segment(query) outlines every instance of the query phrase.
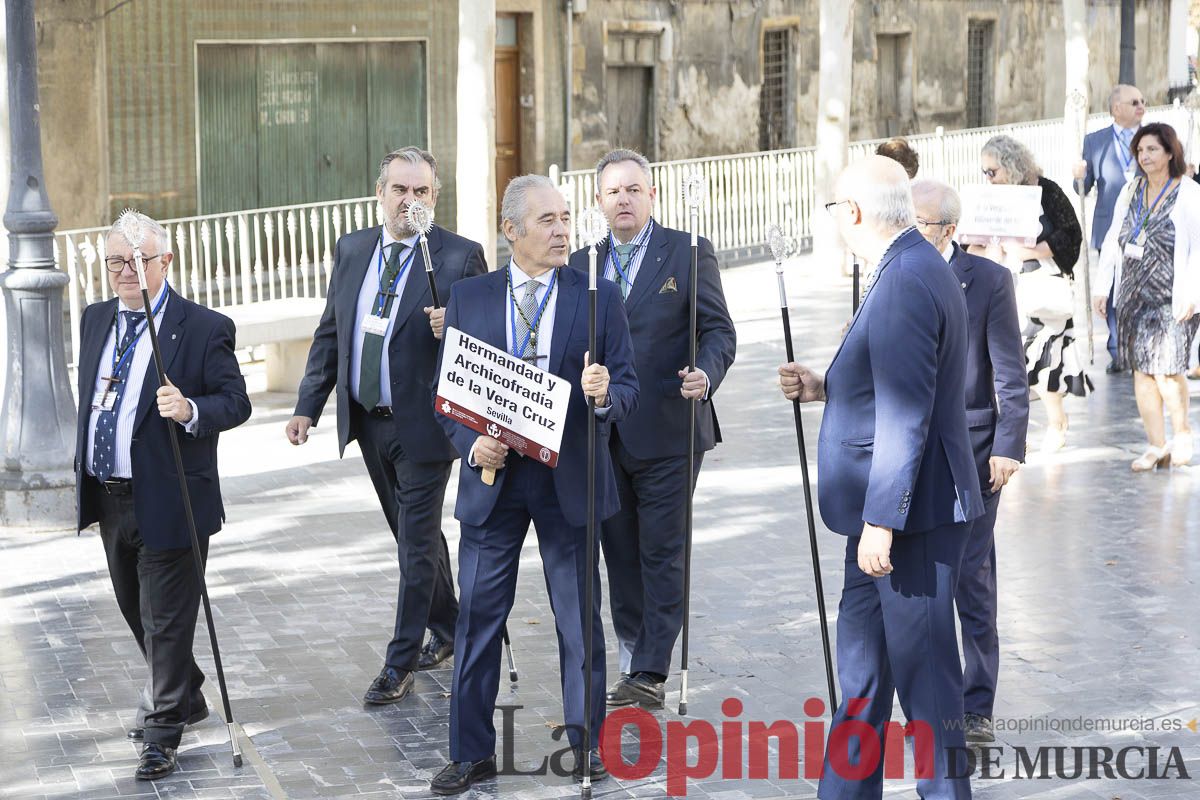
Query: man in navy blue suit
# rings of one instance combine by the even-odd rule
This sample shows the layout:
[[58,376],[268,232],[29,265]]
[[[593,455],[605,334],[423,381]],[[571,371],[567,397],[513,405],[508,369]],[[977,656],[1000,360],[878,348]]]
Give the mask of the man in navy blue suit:
[[[154,221],[139,213],[139,221],[151,234],[142,246],[148,290],[168,384],[160,387],[152,355],[144,305],[130,243],[115,229],[107,234],[105,266],[115,298],[86,307],[80,322],[79,399],[76,459],[78,531],[98,522],[118,606],[147,661],[150,674],[130,739],[144,742],[135,777],[156,780],[174,771],[182,729],[209,716],[201,688],[205,677],[193,660],[192,645],[201,591],[193,559],[206,560],[209,536],[220,530],[224,519],[217,464],[218,434],[244,423],[252,411],[235,353],[235,327],[227,317],[184,299],[168,287],[164,278],[173,257],[168,233]],[[179,442],[201,550],[194,556],[166,425],[178,425]]]
[[[1132,138],[1139,128],[1146,109],[1145,101],[1140,91],[1134,86],[1119,84],[1113,88],[1109,98],[1109,109],[1113,119],[1112,124],[1087,135],[1084,140],[1082,158],[1074,167],[1075,189],[1079,191],[1081,182],[1085,196],[1095,186],[1098,192],[1092,224],[1090,246],[1095,250],[1099,250],[1111,224],[1117,197],[1136,167],[1136,159],[1130,148]],[[1107,288],[1108,296],[1106,317],[1109,331],[1107,346],[1112,362],[1106,370],[1110,375],[1121,371],[1116,364],[1116,316],[1113,312],[1112,286]]]
[[[434,420],[428,388],[434,376],[438,346],[430,316],[433,312],[423,253],[405,215],[414,199],[434,209],[438,196],[437,164],[431,153],[407,146],[383,158],[376,187],[378,200],[384,210],[385,224],[347,234],[338,240],[326,307],[314,336],[294,415],[285,428],[289,441],[299,446],[307,441],[309,428],[316,425],[331,391],[336,390],[339,455],[355,438],[396,543],[400,577],[394,629],[382,669],[363,697],[369,705],[401,702],[412,689],[415,671],[434,667],[452,653],[453,633],[458,611],[446,541],[441,530],[442,505],[456,451]],[[427,237],[439,298],[446,298],[454,281],[487,272],[481,245],[434,225]],[[426,626],[431,630],[429,641],[421,648]]]
[[[564,714],[568,738],[576,753],[575,778],[582,779],[582,758],[590,758],[593,779],[607,775],[594,746],[605,715],[604,694],[605,658],[598,588],[591,609],[583,608],[589,556],[586,545],[588,396],[596,400],[597,516],[602,521],[617,512],[620,503],[607,444],[612,423],[625,419],[637,407],[638,385],[627,321],[616,286],[599,280],[597,303],[597,351],[584,360],[588,345],[588,280],[580,272],[565,268],[571,219],[564,197],[547,177],[528,174],[511,180],[502,200],[502,231],[512,245],[512,261],[501,270],[454,285],[444,323],[569,381],[572,386],[558,465],[554,469],[511,452],[499,441],[442,416],[437,417],[463,458],[455,513],[461,528],[459,555],[460,613],[455,635],[455,659],[450,712],[450,762],[431,782],[432,792],[453,795],[496,773],[494,714],[500,676],[501,632],[514,600],[520,551],[531,520],[534,524],[558,637]],[[583,623],[590,612],[595,638],[591,663],[585,664]],[[585,719],[590,719],[593,749],[584,753],[582,735]],[[592,695],[585,698],[584,669],[592,669]],[[593,582],[599,588],[598,552],[592,551]],[[481,469],[495,470],[494,484],[487,486],[481,479]]]
[[[907,174],[895,161],[872,155],[848,167],[838,179],[829,209],[846,244],[856,255],[878,265],[868,279],[863,300],[825,376],[794,363],[780,366],[780,384],[788,399],[826,402],[818,445],[819,504],[823,520],[831,531],[847,536],[844,583],[837,624],[838,671],[843,701],[834,715],[818,796],[825,800],[882,797],[883,762],[860,764],[861,738],[838,736],[835,729],[853,716],[874,728],[883,751],[894,691],[908,720],[926,730],[916,734],[917,764],[932,764],[932,776],[918,776],[918,792],[924,798],[969,798],[970,787],[962,757],[963,686],[954,618],[954,592],[969,525],[983,510],[965,409],[968,320],[963,292],[948,263],[916,230]],[[869,772],[863,779],[845,775],[847,762]],[[835,742],[850,752],[832,753]]]
[[[603,524],[602,543],[608,570],[610,607],[618,644],[621,678],[607,693],[607,704],[662,707],[673,648],[682,627],[686,497],[693,489],[703,457],[721,438],[712,399],[735,357],[736,335],[725,301],[716,256],[709,240],[699,238],[697,305],[697,369],[686,371],[689,355],[691,235],[659,225],[651,216],[655,195],[648,161],[633,150],[615,150],[601,158],[596,168],[597,200],[609,221],[611,237],[598,245],[598,262],[623,295],[635,352],[639,385],[649,389],[641,394],[638,410],[612,428],[609,443],[622,509]],[[695,437],[695,474],[688,478],[689,399],[699,399]],[[586,248],[573,253],[569,265],[586,273],[589,266]]]
[[935,181],[916,181],[912,186],[918,229],[950,264],[966,295],[969,324],[966,409],[971,440],[983,492],[984,514],[972,522],[961,566],[956,601],[963,638],[965,735],[968,742],[994,742],[992,719],[999,665],[997,621],[996,557],[994,531],[1000,493],[1024,460],[1029,413],[1029,390],[1013,278],[1008,269],[985,258],[964,252],[952,239],[961,215],[961,202],[952,187]]

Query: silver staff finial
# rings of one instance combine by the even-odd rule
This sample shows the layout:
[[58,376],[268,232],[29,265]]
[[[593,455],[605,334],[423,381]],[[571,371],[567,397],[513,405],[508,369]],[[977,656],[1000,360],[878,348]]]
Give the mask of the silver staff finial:
[[430,231],[433,225],[434,214],[431,208],[419,200],[414,200],[409,203],[406,213],[407,224],[413,232],[424,235]]
[[1071,90],[1068,95],[1067,100],[1069,107],[1076,111],[1086,110],[1088,105],[1088,100],[1087,95],[1081,90],[1077,88]]
[[140,213],[132,208],[126,208],[119,216],[115,227],[133,248],[139,248],[146,238],[146,229],[142,222]]
[[779,225],[772,223],[767,230],[767,238],[768,246],[776,263],[782,262],[787,255],[787,243],[782,230]]
[[598,207],[593,205],[585,209],[579,214],[577,222],[577,232],[585,245],[591,247],[603,240],[608,232],[608,223],[604,214]]
[[684,202],[688,209],[694,212],[698,210],[700,206],[705,200],[706,190],[704,179],[699,172],[693,172],[684,179],[682,187],[683,197]]

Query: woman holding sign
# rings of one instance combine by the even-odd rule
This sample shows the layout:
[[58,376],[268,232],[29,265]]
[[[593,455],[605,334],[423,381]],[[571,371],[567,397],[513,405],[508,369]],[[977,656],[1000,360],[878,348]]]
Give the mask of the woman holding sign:
[[[1056,183],[1044,177],[1029,149],[1011,137],[999,134],[986,143],[981,154],[982,171],[990,183],[1035,186],[1041,187],[1041,230],[1033,247],[1005,243],[999,256],[980,246],[972,246],[970,251],[991,257],[1020,273],[1017,280],[1019,299],[1022,294],[1022,281],[1028,287],[1053,281],[1071,282],[1082,241],[1082,231],[1071,202]],[[1072,303],[1068,301],[1058,308],[1029,315],[1024,332],[1029,389],[1036,390],[1046,406],[1048,423],[1042,450],[1052,452],[1065,446],[1068,421],[1064,408],[1064,397],[1068,393],[1083,397],[1093,387],[1076,352]],[[1056,296],[1070,297],[1068,292],[1053,292]],[[1044,296],[1052,293],[1040,288],[1037,293]]]
[[[1183,147],[1171,126],[1154,122],[1139,129],[1130,146],[1137,159],[1136,179],[1128,182],[1115,203],[1113,224],[1102,246],[1099,271],[1100,286],[1114,285],[1114,306],[1117,317],[1118,362],[1125,368],[1133,368],[1136,403],[1151,447],[1130,465],[1134,471],[1150,471],[1159,466],[1188,464],[1194,451],[1188,416],[1188,391],[1185,378],[1191,345],[1200,321],[1195,312],[1200,304],[1200,186],[1186,179]],[[1165,437],[1164,403],[1171,418],[1174,437],[1169,443]],[[1105,317],[1105,305],[1093,297],[1093,307]]]

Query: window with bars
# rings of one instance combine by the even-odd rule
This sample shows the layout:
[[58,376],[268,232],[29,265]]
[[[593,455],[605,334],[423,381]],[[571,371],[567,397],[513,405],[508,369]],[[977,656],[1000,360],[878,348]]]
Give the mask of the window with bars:
[[762,64],[762,85],[760,93],[760,110],[759,145],[762,150],[786,149],[795,146],[794,82],[793,78],[795,58],[795,32],[793,28],[774,28],[763,31]]
[[994,58],[993,41],[994,25],[992,21],[972,20],[968,23],[966,114],[966,127],[985,127],[993,124],[994,110],[993,90],[994,82]]

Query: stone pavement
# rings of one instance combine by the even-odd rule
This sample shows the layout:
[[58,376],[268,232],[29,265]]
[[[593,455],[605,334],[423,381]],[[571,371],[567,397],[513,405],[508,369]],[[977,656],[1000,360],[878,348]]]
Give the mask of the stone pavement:
[[[364,710],[360,696],[379,669],[391,627],[397,570],[391,541],[356,450],[338,460],[331,414],[303,449],[287,445],[282,432],[293,398],[258,392],[251,422],[222,438],[221,461],[229,524],[213,543],[208,571],[222,652],[236,716],[245,729],[246,766],[234,770],[218,713],[185,735],[177,773],[147,784],[131,778],[138,750],[123,738],[146,671],[113,601],[96,533],[0,531],[0,798],[221,798],[428,797],[427,780],[446,760],[449,668],[418,674],[414,696],[398,706]],[[1034,456],[1005,493],[998,524],[1002,653],[998,714],[1010,724],[1153,719],[1160,728],[1200,718],[1200,569],[1200,499],[1193,470],[1134,476],[1127,467],[1142,445],[1128,377],[1106,377],[1101,346],[1092,398],[1070,400],[1070,446],[1052,458]],[[707,458],[697,491],[689,720],[727,721],[721,701],[737,697],[745,707],[738,720],[813,722],[803,703],[826,692],[791,410],[775,388],[775,368],[783,356],[774,277],[768,264],[728,270],[723,278],[740,334],[738,360],[716,399],[726,443]],[[1007,779],[975,779],[979,798],[1200,798],[1200,734],[1184,729],[1164,732],[999,732]],[[561,717],[553,628],[533,535],[528,537],[511,628],[521,678],[516,687],[502,682],[500,703],[517,704],[511,759],[524,772],[561,747],[551,736]],[[1016,746],[1178,746],[1193,780],[1012,780]],[[849,311],[849,282],[803,258],[788,265],[797,351],[810,365],[827,365]],[[710,777],[688,783],[689,798],[813,797],[815,781],[780,779],[773,747],[769,779]],[[569,778],[507,775],[479,787],[467,797],[552,798],[578,795]],[[819,528],[819,548],[832,624],[840,587],[843,539]],[[647,797],[665,794],[667,772],[662,764],[645,780],[597,783],[596,797]],[[211,708],[221,708],[203,623],[195,641]],[[804,411],[810,458],[814,458],[820,408]],[[661,723],[676,722],[678,678],[673,676]],[[911,780],[888,783],[887,797],[915,797]],[[1039,442],[1045,414],[1035,402],[1030,442]],[[458,531],[448,503],[446,530],[455,549]],[[1148,757],[1134,756],[1129,769],[1144,767]],[[638,755],[627,732],[626,755]]]

